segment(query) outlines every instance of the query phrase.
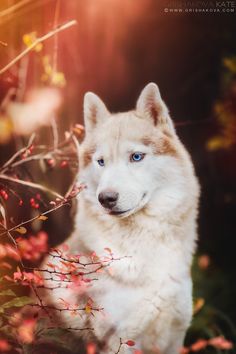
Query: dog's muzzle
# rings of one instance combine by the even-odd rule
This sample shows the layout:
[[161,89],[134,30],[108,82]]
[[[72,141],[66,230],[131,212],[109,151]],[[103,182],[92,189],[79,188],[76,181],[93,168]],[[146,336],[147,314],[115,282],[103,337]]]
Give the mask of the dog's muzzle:
[[110,210],[114,208],[116,205],[119,197],[119,193],[112,191],[103,191],[105,192],[100,192],[98,196],[98,199],[101,205],[105,208]]

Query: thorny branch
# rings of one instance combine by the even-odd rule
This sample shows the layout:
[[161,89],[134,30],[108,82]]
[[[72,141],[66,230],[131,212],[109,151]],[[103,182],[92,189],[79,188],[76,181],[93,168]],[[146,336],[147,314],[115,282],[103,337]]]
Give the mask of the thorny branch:
[[9,167],[10,166],[12,168],[14,164],[14,161],[20,156],[26,152],[32,145],[35,138],[35,133],[33,133],[30,138],[27,145],[21,149],[16,152],[8,161],[7,160],[1,169],[0,167],[0,171],[1,173],[5,173]]
[[[68,135],[65,140],[58,144],[56,150],[54,146],[50,147],[44,146],[45,145],[34,146],[35,149],[45,150],[41,153],[35,154],[31,154],[31,155],[27,157],[21,158],[33,145],[33,144],[35,138],[35,134],[32,134],[32,135],[26,147],[23,148],[16,152],[0,169],[0,173],[4,174],[9,171],[12,171],[14,168],[26,163],[30,162],[34,160],[38,160],[47,159],[51,158],[53,154],[63,155],[61,149],[67,145],[71,142],[75,145],[76,151],[78,151],[79,145],[73,132],[68,133]],[[63,160],[66,160],[66,157],[63,156]],[[71,157],[70,160],[71,162]]]
[[[28,306],[41,308],[49,310],[61,312],[65,311],[72,312],[84,312],[86,311],[86,307],[81,307],[69,308],[60,308],[53,306],[49,305],[45,305],[40,302],[40,304],[30,304],[26,306]],[[103,310],[103,308],[95,308],[91,307],[90,310],[92,311],[99,312]]]
[[[69,205],[72,200],[84,187],[84,186],[75,187],[75,183],[76,177],[71,183],[65,196],[62,196],[58,193],[38,184],[17,179],[17,178],[6,175],[6,171],[12,172],[15,168],[27,162],[43,158],[41,156],[47,156],[48,153],[56,153],[60,154],[61,152],[60,148],[65,146],[71,142],[76,146],[76,151],[78,147],[76,139],[72,133],[67,133],[66,140],[56,146],[48,149],[44,146],[41,147],[45,150],[45,152],[34,155],[33,154],[23,159],[22,155],[30,149],[35,139],[35,133],[31,136],[26,147],[23,148],[16,152],[0,169],[0,179],[6,180],[13,183],[20,183],[28,187],[31,187],[46,191],[58,198],[54,201],[50,202],[51,206],[49,209],[33,217],[23,221],[15,226],[8,228],[7,218],[4,207],[0,204],[3,221],[1,224],[2,231],[0,235],[1,236],[7,235],[14,244],[17,251],[18,247],[18,242],[12,234],[15,231],[19,232],[26,225],[38,220],[46,220],[47,215],[66,205]],[[22,285],[28,285],[30,286],[39,303],[34,305],[41,308],[51,320],[51,315],[48,310],[49,310],[38,293],[37,289],[41,288],[55,290],[60,287],[63,282],[60,279],[60,285],[53,287],[49,287],[42,285],[35,284],[30,281],[26,284],[27,275],[30,275],[29,271],[35,272],[40,270],[37,268],[30,268],[24,265],[21,257],[19,254],[19,260],[23,270],[27,270],[27,273],[23,272]],[[98,267],[92,272],[86,272],[91,274],[97,271],[99,267]],[[50,274],[59,274],[59,272],[49,272]],[[72,282],[68,279],[65,279],[65,283]],[[91,310],[97,311],[100,309],[92,308]],[[66,274],[73,275],[72,271]],[[56,311],[60,311],[60,308],[55,308]],[[74,330],[79,330],[78,328],[72,328]],[[83,308],[80,308],[79,311],[83,311]],[[53,281],[56,279],[47,279]],[[82,278],[82,274],[78,274]],[[50,307],[51,311],[54,307]],[[14,190],[11,191],[14,195]],[[94,278],[89,281],[95,280]],[[65,285],[64,288],[68,288]]]
[[[50,311],[55,311],[59,312],[66,311],[73,313],[85,311],[90,313],[102,311],[102,308],[95,307],[90,305],[88,310],[87,306],[77,307],[72,308],[69,306],[61,307],[45,304],[42,297],[38,292],[40,289],[52,291],[63,288],[68,289],[75,280],[87,282],[98,280],[98,279],[94,277],[88,279],[84,278],[88,275],[96,274],[100,270],[109,266],[111,262],[121,259],[119,258],[115,258],[110,252],[109,256],[96,260],[91,257],[87,263],[80,260],[77,256],[69,255],[63,255],[61,250],[53,249],[47,253],[50,257],[58,259],[69,265],[77,266],[77,269],[68,269],[68,271],[63,271],[63,269],[43,269],[35,267],[28,267],[24,265],[20,256],[20,262],[23,271],[18,270],[15,274],[17,274],[18,278],[14,276],[12,280],[16,283],[21,283],[30,286],[38,302],[34,304],[29,304],[29,306],[41,309],[47,316],[52,324],[53,322],[53,317]],[[65,205],[68,205],[72,200],[85,186],[74,187],[75,178],[64,197],[60,196],[49,209],[41,213],[10,228],[7,227],[7,220],[4,219],[4,223],[1,225],[3,230],[0,236],[8,235],[17,248],[18,246],[18,242],[12,235],[12,233],[35,221],[44,217]],[[31,161],[40,154],[31,156],[27,159],[21,159],[22,154],[29,149],[32,145],[35,137],[32,135],[26,147],[17,152],[6,162],[1,170],[5,172],[10,171],[24,163]],[[40,282],[34,282],[34,275],[44,272],[52,276],[44,278],[45,281],[56,282],[55,286],[40,283],[44,279],[38,274]],[[66,142],[71,139],[77,150],[79,147],[76,138],[72,133]],[[80,328],[67,327],[66,330],[73,330],[77,331],[82,330],[92,330],[90,327]],[[0,176],[2,175],[11,182],[17,183],[19,181],[2,173]],[[90,266],[93,268],[86,271],[82,270]],[[58,146],[64,146],[64,143],[57,145],[58,152],[60,151]],[[31,184],[29,181],[29,186],[34,186],[37,184]],[[61,276],[64,278],[62,279],[56,278]],[[78,266],[83,267],[80,270]],[[23,277],[20,279],[20,274]],[[48,327],[52,328],[56,327]]]
[[[21,227],[33,222],[34,221],[40,219],[40,217],[45,216],[60,208],[65,205],[69,204],[69,202],[76,196],[74,195],[70,197],[69,197],[66,199],[64,199],[56,205],[44,212],[37,215],[36,216],[31,218],[16,225],[9,229],[6,229],[4,232],[0,233],[0,236],[2,236],[6,234],[7,233],[12,232]],[[81,190],[83,187],[80,188],[80,189]]]
[[52,317],[50,313],[43,303],[43,301],[38,294],[37,290],[36,290],[35,286],[32,285],[31,287],[35,295],[38,300],[40,305],[38,305],[46,314],[46,316],[47,314],[49,318],[52,322]]
[[[101,262],[102,261],[96,262],[98,261],[85,263],[77,259],[73,259],[73,255],[72,258],[67,258],[63,257],[62,253],[60,253],[60,250],[57,250],[57,253],[59,252],[59,254],[54,254],[53,254],[49,252],[49,255],[54,258],[59,258],[64,261],[69,263],[73,263],[78,264],[84,267],[94,265],[99,265]],[[110,263],[112,261],[120,260],[126,258],[130,258],[130,256],[126,256],[118,258],[114,258],[112,255],[111,258],[104,259],[102,262],[107,263],[106,262]]]

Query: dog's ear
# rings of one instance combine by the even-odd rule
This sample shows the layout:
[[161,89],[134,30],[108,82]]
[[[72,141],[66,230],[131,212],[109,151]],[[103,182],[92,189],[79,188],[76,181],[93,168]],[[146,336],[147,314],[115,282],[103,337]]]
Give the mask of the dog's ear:
[[154,83],[148,83],[142,91],[138,99],[136,107],[137,111],[143,116],[151,120],[155,126],[161,125],[168,126],[171,130],[175,130],[171,119],[169,116],[168,109],[165,104],[161,97],[160,92],[158,86]]
[[91,92],[87,92],[84,97],[84,117],[85,129],[86,131],[90,131],[98,124],[106,119],[109,114],[109,113],[105,105],[101,99],[95,94]]

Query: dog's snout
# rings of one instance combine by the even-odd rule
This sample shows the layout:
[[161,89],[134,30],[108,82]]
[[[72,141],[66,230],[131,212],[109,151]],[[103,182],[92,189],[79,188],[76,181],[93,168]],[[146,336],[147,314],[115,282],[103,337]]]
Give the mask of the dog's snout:
[[103,191],[105,192],[100,192],[98,196],[98,199],[102,206],[106,208],[111,209],[116,205],[119,195],[117,192],[111,191]]

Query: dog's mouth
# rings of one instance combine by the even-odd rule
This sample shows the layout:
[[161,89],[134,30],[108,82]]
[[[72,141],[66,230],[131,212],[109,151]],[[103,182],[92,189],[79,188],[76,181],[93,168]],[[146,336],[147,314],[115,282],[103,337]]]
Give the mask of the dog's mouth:
[[129,215],[134,213],[141,209],[145,203],[143,203],[147,194],[148,193],[144,193],[139,204],[136,207],[125,210],[117,210],[113,209],[109,210],[106,210],[108,214],[109,215],[113,216],[124,217],[129,216]]
[[130,209],[122,211],[109,210],[108,213],[109,215],[120,216],[118,215],[123,215],[131,211],[133,209]]

